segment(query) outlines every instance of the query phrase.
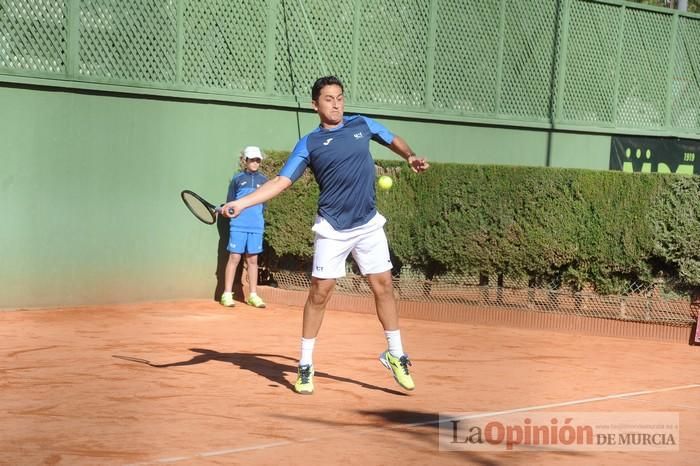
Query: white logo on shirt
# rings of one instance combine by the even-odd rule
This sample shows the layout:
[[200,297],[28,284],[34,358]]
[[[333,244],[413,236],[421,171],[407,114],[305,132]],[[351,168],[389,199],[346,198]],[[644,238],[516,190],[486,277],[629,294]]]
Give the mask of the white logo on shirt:
[[360,133],[355,133],[354,136],[355,139],[359,139],[362,138],[363,135],[362,132],[358,132]]
[[240,185],[241,186],[243,186],[247,184],[247,181],[242,181]]
[[333,139],[334,138],[329,138],[324,142],[323,143],[324,146],[328,146]]

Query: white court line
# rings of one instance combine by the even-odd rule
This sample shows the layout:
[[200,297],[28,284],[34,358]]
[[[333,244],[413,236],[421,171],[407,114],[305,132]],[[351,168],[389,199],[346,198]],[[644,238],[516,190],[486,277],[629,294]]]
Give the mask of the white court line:
[[[461,420],[474,419],[521,412],[531,411],[590,403],[610,400],[665,392],[696,388],[700,388],[700,384],[685,385],[653,390],[648,390],[596,397],[579,400],[519,408],[508,410],[453,417],[444,419],[447,421],[454,420]],[[439,423],[435,421],[428,421],[419,423],[403,425],[406,426],[416,426]]]
[[[351,430],[343,430],[343,432],[316,437],[254,445],[244,447],[197,453],[190,456],[163,458],[141,463],[135,463],[128,466],[136,466],[171,463],[205,457],[215,457],[250,451],[261,450],[337,437],[360,434],[388,429],[397,429],[437,424],[440,420],[433,420],[407,424],[402,424],[394,426],[385,426],[379,427],[375,426]],[[522,412],[535,411],[552,408],[556,408],[617,399],[681,390],[700,388],[700,384],[685,385],[602,396],[564,402],[530,406],[520,408],[444,418],[442,422],[448,422],[452,420],[461,420],[474,419]]]

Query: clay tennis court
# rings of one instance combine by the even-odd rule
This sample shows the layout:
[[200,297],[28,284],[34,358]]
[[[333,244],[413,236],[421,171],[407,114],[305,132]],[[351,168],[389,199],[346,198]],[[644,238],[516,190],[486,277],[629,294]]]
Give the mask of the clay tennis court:
[[[45,310],[14,310],[0,313],[0,346],[3,356],[0,368],[0,463],[9,465],[40,464],[290,464],[389,464],[412,465],[443,464],[643,464],[698,464],[700,427],[700,350],[685,344],[431,321],[402,318],[402,332],[418,389],[407,395],[375,358],[385,345],[380,325],[372,314],[328,310],[315,353],[316,393],[309,397],[293,393],[302,312],[299,306],[273,304],[263,311],[240,304],[228,310],[209,300]],[[438,450],[438,413],[541,411],[670,411],[680,413],[680,436],[678,452],[448,452]]]

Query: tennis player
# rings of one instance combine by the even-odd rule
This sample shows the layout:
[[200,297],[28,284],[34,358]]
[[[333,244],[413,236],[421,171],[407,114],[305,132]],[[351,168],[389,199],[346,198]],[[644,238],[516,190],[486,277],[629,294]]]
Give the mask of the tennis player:
[[345,263],[348,255],[352,254],[362,274],[366,276],[374,295],[377,315],[385,333],[388,347],[379,357],[380,362],[390,370],[397,383],[407,391],[416,388],[409,370],[411,363],[402,346],[391,272],[392,267],[387,240],[383,227],[386,220],[376,209],[375,184],[375,167],[369,148],[370,139],[380,143],[405,159],[414,172],[418,173],[430,168],[426,159],[417,157],[405,141],[380,124],[364,116],[344,116],[344,85],[334,75],[317,79],[312,88],[312,105],[320,120],[320,125],[299,140],[278,176],[250,194],[225,205],[222,210],[228,216],[237,216],[245,209],[273,198],[288,188],[310,167],[320,188],[317,217],[312,229],[315,233],[313,266],[311,284],[303,315],[301,354],[294,390],[302,394],[311,394],[314,390],[314,368],[312,356],[315,342],[323,320],[325,309],[335,287],[336,279],[345,276]]
[[[265,225],[263,213],[264,205],[260,203],[239,216],[230,219],[230,234],[227,248],[229,256],[225,270],[224,291],[219,302],[224,306],[232,308],[235,304],[232,291],[236,271],[242,256],[245,255],[248,273],[249,285],[249,295],[246,301],[248,305],[258,308],[265,308],[266,306],[262,298],[257,295],[258,265],[258,257],[263,249],[263,237]],[[238,199],[258,189],[268,181],[267,177],[259,171],[264,155],[258,146],[246,146],[241,153],[241,162],[243,169],[234,175],[229,185],[227,201]]]

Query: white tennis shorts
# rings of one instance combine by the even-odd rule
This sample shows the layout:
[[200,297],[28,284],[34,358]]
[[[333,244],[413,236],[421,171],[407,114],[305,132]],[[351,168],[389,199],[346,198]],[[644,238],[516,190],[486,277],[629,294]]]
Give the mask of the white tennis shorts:
[[390,257],[387,239],[383,227],[387,220],[378,212],[369,222],[364,225],[348,230],[336,230],[322,217],[318,216],[312,229],[315,233],[313,267],[312,276],[323,279],[334,279],[346,276],[346,260],[350,252],[363,275],[385,272],[393,267]]

